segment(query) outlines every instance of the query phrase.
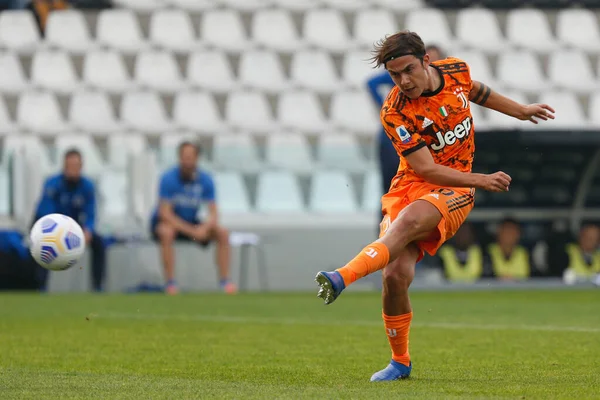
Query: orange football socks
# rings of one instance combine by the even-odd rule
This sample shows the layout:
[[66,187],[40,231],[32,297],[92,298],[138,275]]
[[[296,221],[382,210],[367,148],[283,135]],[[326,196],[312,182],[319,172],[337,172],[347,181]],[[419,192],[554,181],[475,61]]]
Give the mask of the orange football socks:
[[382,269],[389,263],[389,249],[382,243],[378,242],[374,242],[363,249],[356,257],[343,267],[336,270],[338,271],[343,278],[346,287],[357,280],[367,275]]
[[410,324],[412,319],[413,313],[409,313],[396,316],[389,316],[383,313],[382,315],[389,343],[392,350],[392,359],[399,363],[409,366],[410,362],[410,357],[408,349]]

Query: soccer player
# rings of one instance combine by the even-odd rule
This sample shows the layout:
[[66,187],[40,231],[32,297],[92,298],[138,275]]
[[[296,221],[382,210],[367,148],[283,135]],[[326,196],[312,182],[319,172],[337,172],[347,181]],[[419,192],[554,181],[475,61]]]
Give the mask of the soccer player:
[[[218,211],[215,199],[215,189],[213,180],[209,174],[197,168],[198,161],[201,150],[199,146],[189,142],[183,142],[179,147],[179,165],[166,171],[161,178],[159,190],[159,205],[152,217],[151,226],[151,232],[154,239],[159,241],[167,284],[166,289],[167,294],[178,294],[178,288],[174,275],[175,257],[173,245],[175,240],[195,241],[203,247],[208,246],[212,240],[217,242],[216,260],[219,270],[221,288],[228,293],[234,293],[236,288],[229,278],[230,255],[229,232],[218,224]],[[208,210],[208,216],[206,220],[200,222],[198,215],[203,204],[207,204]]]
[[[57,213],[63,214],[72,218],[80,224],[84,231],[86,242],[91,247],[92,267],[92,282],[93,290],[98,292],[103,290],[105,267],[105,247],[103,238],[95,232],[96,212],[96,197],[94,183],[88,178],[82,175],[83,162],[81,153],[75,149],[70,149],[65,153],[62,173],[51,177],[46,180],[41,197],[35,215],[34,221],[48,214]],[[40,267],[40,278],[42,291],[46,290],[48,270]]]
[[496,192],[507,192],[512,178],[503,172],[488,174],[471,173],[474,151],[473,122],[470,110],[470,101],[521,120],[537,121],[552,119],[554,111],[550,106],[543,104],[522,105],[497,93],[483,83],[472,80],[468,65],[463,61],[452,57],[434,62],[430,61],[421,38],[415,32],[403,31],[388,37],[375,47],[374,58],[377,66],[384,65],[395,84],[381,110],[381,121],[401,158],[399,168],[388,193],[382,197],[383,216],[379,239],[365,247],[358,255],[343,267],[331,272],[320,271],[315,278],[320,288],[318,295],[329,305],[351,284],[374,271],[383,270],[383,319],[392,353],[392,360],[388,366],[371,377],[371,381],[387,381],[409,377],[412,365],[408,347],[409,328],[413,315],[407,291],[414,277],[415,264],[423,257],[425,251],[434,256],[439,247],[457,231],[473,207],[475,188]]

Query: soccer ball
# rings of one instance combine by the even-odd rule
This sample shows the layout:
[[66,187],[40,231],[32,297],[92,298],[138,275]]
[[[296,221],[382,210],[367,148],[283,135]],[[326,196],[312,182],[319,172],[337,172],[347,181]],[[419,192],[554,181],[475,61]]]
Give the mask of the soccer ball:
[[82,229],[76,221],[69,217],[61,214],[49,214],[39,219],[33,226],[30,233],[30,252],[38,264],[44,268],[55,271],[59,271],[69,269],[78,261],[85,251],[85,237]]

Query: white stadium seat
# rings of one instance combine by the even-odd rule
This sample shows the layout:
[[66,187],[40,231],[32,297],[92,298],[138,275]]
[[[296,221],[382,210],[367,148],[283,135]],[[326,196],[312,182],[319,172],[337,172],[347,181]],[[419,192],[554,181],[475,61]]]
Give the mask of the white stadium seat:
[[117,6],[138,11],[152,11],[166,6],[167,4],[166,0],[112,0]]
[[600,128],[600,93],[595,93],[590,96],[589,105],[589,110],[588,114],[590,117],[590,121],[592,125],[596,128]]
[[327,7],[344,11],[355,11],[359,10],[363,8],[369,7],[368,1],[360,0],[322,0]]
[[236,11],[227,9],[221,10],[211,10],[203,13],[201,24],[200,39],[208,45],[227,51],[238,51],[247,50],[249,46],[241,17]]
[[78,10],[55,10],[49,14],[46,25],[45,34],[45,40],[48,45],[54,47],[70,52],[79,54],[87,52],[95,47],[88,25],[82,12]]
[[0,136],[3,136],[12,131],[15,127],[15,126],[11,119],[4,97],[0,96]]
[[254,15],[252,21],[251,29],[253,41],[258,45],[278,51],[291,52],[300,48],[303,44],[296,29],[291,15],[287,10],[279,9],[258,10]]
[[300,134],[291,134],[272,135],[268,137],[266,148],[266,163],[273,168],[291,170],[299,172],[309,172],[312,168],[312,161],[309,144],[305,136]]
[[0,47],[19,52],[20,53],[31,53],[37,49],[41,44],[40,34],[33,13],[28,10],[8,10],[0,12]]
[[310,133],[319,133],[325,131],[328,126],[324,113],[317,97],[313,92],[304,90],[295,90],[282,93],[279,97],[277,108],[278,121],[283,128]]
[[374,69],[374,64],[372,64],[370,59],[371,55],[368,51],[350,51],[345,53],[342,62],[342,80],[350,86],[358,89],[362,89],[366,88],[367,82],[372,75],[381,70]]
[[98,178],[97,190],[98,194],[98,213],[103,219],[107,219],[119,221],[123,223],[129,216],[128,185],[127,174],[123,171],[104,170]]
[[304,11],[308,10],[313,9],[319,5],[318,0],[304,0],[300,1],[296,0],[272,0],[273,4],[278,8],[283,9],[288,9],[292,11]]
[[556,41],[552,34],[547,16],[542,10],[530,8],[524,9],[512,9],[508,11],[506,24],[506,34],[512,45],[525,48],[534,51],[540,52],[554,50],[557,46]]
[[91,137],[80,132],[75,133],[62,133],[56,137],[55,143],[56,155],[56,160],[63,160],[65,153],[72,148],[75,148],[81,152],[83,161],[83,173],[95,177],[99,176],[105,173],[104,164],[99,150]]
[[5,53],[0,53],[0,69],[2,72],[0,75],[0,91],[6,93],[14,94],[19,93],[27,89],[29,86],[25,73],[17,55],[14,53],[7,52]]
[[43,134],[55,134],[64,132],[68,127],[61,113],[58,101],[54,95],[48,92],[25,92],[20,95],[17,107],[17,120],[20,128],[31,132]]
[[[590,59],[582,50],[571,49],[569,50],[557,50],[551,53],[548,62],[548,72],[549,78],[553,85],[561,89],[571,90],[582,93],[587,93],[595,91],[599,89],[598,81],[594,75]],[[568,72],[565,70],[568,65]]]
[[[437,45],[444,49],[448,52],[454,45],[453,35],[450,29],[448,21],[444,12],[439,9],[427,8],[413,9],[407,14],[405,22],[405,29],[416,32],[421,38],[426,46],[431,45]],[[435,26],[435,30],[430,28]]]
[[381,200],[382,194],[381,175],[377,170],[373,170],[366,173],[364,176],[361,199],[361,209],[364,211],[373,213],[381,210]]
[[532,92],[537,92],[547,87],[547,81],[543,74],[541,63],[537,57],[533,52],[526,50],[512,50],[499,54],[497,64],[497,76],[499,81],[509,88],[517,90],[522,90]]
[[195,38],[194,28],[191,20],[188,14],[182,10],[174,9],[172,10],[160,10],[153,13],[150,19],[149,28],[149,36],[150,40],[153,44],[166,50],[182,53],[187,53],[200,45]]
[[593,11],[588,9],[580,8],[566,8],[558,11],[556,20],[557,30],[557,36],[561,43],[588,51],[592,52],[596,52],[600,51],[600,31],[597,19]]
[[135,80],[139,87],[167,93],[171,93],[175,92],[183,87],[183,83],[179,69],[176,60],[172,54],[164,51],[143,51],[137,55],[134,70]]
[[398,11],[404,11],[416,9],[420,8],[425,7],[425,0],[404,0],[400,1],[396,0],[371,0],[372,3],[382,8],[387,9]]
[[60,51],[39,51],[34,54],[31,69],[31,81],[36,87],[64,94],[74,91],[78,86],[78,79],[72,62],[67,53]]
[[251,211],[250,198],[243,178],[239,173],[233,172],[218,172],[213,175],[216,189],[216,195],[219,208],[219,213],[224,214],[234,214],[247,213]]
[[234,88],[235,80],[233,71],[225,54],[219,51],[203,51],[193,53],[188,57],[187,72],[187,78],[189,83],[193,86],[217,92],[227,92]]
[[148,145],[146,138],[142,134],[136,133],[119,133],[108,136],[107,141],[107,163],[109,167],[115,170],[126,170],[131,157],[135,156],[147,151]]
[[570,91],[560,90],[549,90],[543,92],[539,95],[538,102],[551,105],[556,111],[554,120],[542,121],[537,125],[531,124],[527,125],[532,129],[564,129],[569,130],[589,128],[589,124],[585,116],[582,106],[574,93]]
[[236,91],[229,94],[225,105],[225,116],[228,123],[236,130],[254,132],[266,132],[274,129],[275,125],[267,99],[264,94],[258,92],[246,91]]
[[258,10],[262,8],[269,6],[270,0],[218,0],[218,2],[222,4],[225,8],[235,9],[244,12],[248,12]]
[[339,11],[334,9],[315,9],[308,11],[304,17],[303,30],[303,36],[307,43],[313,46],[329,51],[335,51],[340,52],[347,49],[351,43],[349,32],[343,17]]
[[208,10],[213,8],[218,4],[213,0],[165,0],[167,5],[177,9],[182,9],[191,12],[199,12]]
[[37,161],[40,168],[44,174],[52,173],[54,168],[47,150],[47,148],[38,136],[13,134],[5,137],[3,141],[2,152],[2,163],[5,163],[10,154],[16,150],[23,149],[28,154],[34,157]]
[[305,210],[302,198],[302,194],[296,176],[289,172],[285,171],[267,171],[260,174],[258,178],[257,189],[256,207],[257,211],[265,213],[299,213]]
[[144,41],[141,28],[135,14],[132,10],[122,9],[109,9],[100,11],[97,24],[97,41],[101,44],[122,52],[131,53],[135,53],[147,47],[147,43]]
[[108,51],[96,51],[86,54],[83,66],[83,82],[90,87],[107,91],[113,93],[120,93],[132,89],[134,86],[129,77],[124,60],[120,54],[115,51],[110,50]]
[[493,77],[492,68],[486,55],[479,51],[471,50],[456,50],[448,54],[464,61],[469,65],[471,77],[473,79],[484,83],[494,89],[498,89],[502,85]]
[[180,128],[196,131],[200,133],[218,134],[223,130],[224,125],[214,98],[208,92],[181,91],[177,94],[174,100],[173,107],[173,119],[175,124]]
[[299,87],[313,90],[320,93],[328,93],[339,89],[340,85],[332,58],[327,52],[318,50],[304,50],[293,54],[291,62],[291,80],[293,84]]
[[10,208],[10,197],[11,192],[10,183],[10,175],[7,166],[0,164],[0,215],[9,215],[11,211]]
[[124,94],[121,104],[121,120],[130,128],[144,132],[156,134],[161,134],[170,129],[170,124],[169,124],[164,106],[159,96],[155,92],[137,91]]
[[369,48],[372,48],[373,44],[383,39],[388,35],[392,34],[398,31],[398,25],[393,14],[386,10],[382,9],[367,9],[357,13],[354,23],[354,39],[357,45]]
[[458,11],[456,25],[457,32],[456,33],[457,39],[461,45],[485,52],[499,52],[503,50],[507,47],[507,43],[502,34],[498,20],[494,11],[484,8],[463,8]]
[[260,170],[261,164],[259,157],[257,147],[253,140],[252,136],[244,134],[219,134],[214,137],[213,150],[213,162],[216,167],[222,170],[228,170],[252,172]]
[[249,50],[241,54],[239,68],[239,83],[248,88],[272,92],[282,91],[286,86],[286,80],[282,66],[278,56],[275,52],[263,50]]
[[372,100],[365,91],[340,91],[333,94],[331,104],[331,120],[333,125],[339,129],[357,134],[374,135],[377,133],[380,126],[378,111],[374,105]]
[[352,213],[358,210],[357,202],[356,202],[353,182],[347,174],[339,171],[317,171],[312,177],[309,204],[309,209],[314,212],[331,214],[344,213]]
[[115,132],[120,129],[120,125],[116,119],[112,104],[108,96],[102,92],[83,91],[74,93],[71,98],[68,115],[70,124],[77,129],[94,134],[106,134]]
[[364,157],[361,153],[360,147],[358,142],[354,136],[347,133],[333,133],[329,135],[320,136],[317,150],[319,166],[325,170],[330,170],[335,169],[345,171],[363,171],[366,167]]

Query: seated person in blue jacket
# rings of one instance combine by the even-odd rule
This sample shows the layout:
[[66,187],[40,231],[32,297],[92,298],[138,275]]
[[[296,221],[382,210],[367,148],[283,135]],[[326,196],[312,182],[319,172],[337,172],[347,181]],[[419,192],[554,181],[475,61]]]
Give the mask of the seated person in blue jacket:
[[[105,245],[102,237],[95,232],[96,212],[96,196],[94,182],[82,175],[83,158],[80,152],[75,149],[70,149],[65,153],[63,171],[57,175],[49,177],[44,184],[43,191],[35,215],[34,221],[48,214],[57,213],[69,216],[79,223],[84,232],[87,245],[91,249],[92,265],[92,286],[94,291],[103,291],[105,268]],[[40,267],[41,290],[46,290],[48,271]]]
[[[198,145],[188,142],[184,142],[178,147],[179,159],[179,165],[168,170],[161,177],[159,189],[159,206],[152,216],[151,227],[151,232],[154,239],[159,240],[166,282],[166,294],[178,294],[178,288],[175,278],[175,267],[174,240],[194,241],[205,248],[213,241],[217,242],[216,260],[219,270],[221,288],[228,293],[233,293],[237,290],[235,286],[230,280],[229,274],[230,264],[230,255],[229,232],[218,224],[218,212],[216,201],[214,182],[211,176],[197,167],[201,149]],[[204,203],[208,209],[208,216],[203,222],[198,216]]]

